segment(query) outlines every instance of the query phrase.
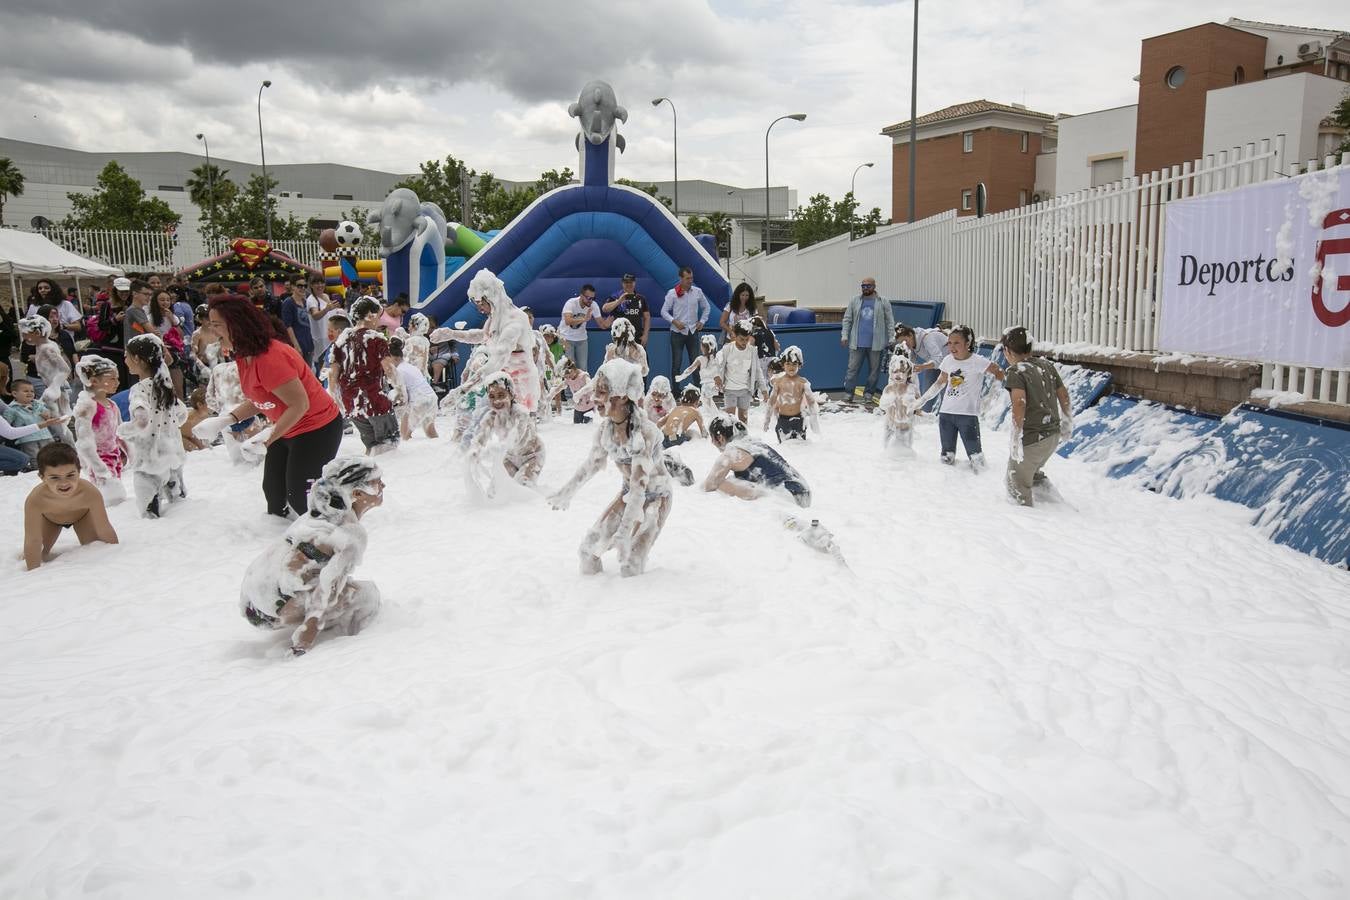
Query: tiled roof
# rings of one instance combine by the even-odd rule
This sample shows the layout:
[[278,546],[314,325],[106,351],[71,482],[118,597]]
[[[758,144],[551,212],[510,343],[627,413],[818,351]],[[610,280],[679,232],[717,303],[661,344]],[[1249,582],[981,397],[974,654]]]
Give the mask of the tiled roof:
[[1334,38],[1348,33],[1343,30],[1294,26],[1243,19],[1232,17],[1225,24],[1231,27],[1239,28],[1246,26],[1276,30],[1294,33],[1323,34]]
[[[982,99],[953,105],[918,117],[916,125],[920,127],[941,122],[990,113],[1003,113],[1017,115],[1049,121],[1054,119],[1054,115]],[[909,120],[904,121],[884,128],[881,134],[889,134],[909,127]]]

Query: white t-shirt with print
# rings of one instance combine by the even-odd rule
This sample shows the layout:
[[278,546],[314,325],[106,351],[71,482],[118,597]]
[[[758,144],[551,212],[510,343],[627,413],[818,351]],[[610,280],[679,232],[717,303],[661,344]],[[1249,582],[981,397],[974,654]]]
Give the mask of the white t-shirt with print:
[[[582,307],[580,295],[569,299],[564,304],[557,329],[560,337],[567,341],[578,342],[587,340],[587,325],[590,320],[601,320],[603,316],[598,303],[593,299],[587,308]],[[588,321],[578,326],[568,325],[565,318],[567,314],[576,315],[588,315]]]
[[941,413],[979,416],[981,396],[985,373],[991,363],[988,358],[973,353],[966,360],[957,360],[951,353],[944,357],[939,366],[940,371],[949,377],[940,408]]

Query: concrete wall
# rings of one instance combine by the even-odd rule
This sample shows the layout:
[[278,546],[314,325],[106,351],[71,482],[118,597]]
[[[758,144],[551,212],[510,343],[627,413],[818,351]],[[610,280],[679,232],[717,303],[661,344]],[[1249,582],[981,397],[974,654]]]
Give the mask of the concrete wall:
[[1317,156],[1317,134],[1320,120],[1329,115],[1347,89],[1347,83],[1318,75],[1301,73],[1211,90],[1208,95],[1204,132],[1203,153],[1210,154],[1281,134],[1286,135],[1286,162],[1302,161]]
[[1059,119],[1058,124],[1058,146],[1055,159],[1054,187],[1057,194],[1073,193],[1091,186],[1091,164],[1094,159],[1124,154],[1124,171],[1127,176],[1133,172],[1138,105],[1130,105]]

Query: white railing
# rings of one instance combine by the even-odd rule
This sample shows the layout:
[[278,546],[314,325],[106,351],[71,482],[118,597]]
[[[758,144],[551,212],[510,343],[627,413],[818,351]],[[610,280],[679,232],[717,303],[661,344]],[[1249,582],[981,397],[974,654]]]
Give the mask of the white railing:
[[[131,272],[156,273],[171,273],[228,251],[230,239],[207,239],[197,234],[177,235],[159,232],[50,228],[40,231],[44,236],[75,253]],[[307,265],[315,266],[319,264],[320,249],[316,240],[278,240],[271,243],[273,248]],[[364,259],[379,259],[378,244],[367,242],[358,248],[358,257]]]
[[[913,224],[889,227],[870,237],[849,243],[846,236],[802,249],[791,247],[766,257],[751,257],[733,261],[769,300],[794,299],[803,306],[840,307],[855,293],[860,276],[876,276],[882,294],[893,298],[945,301],[947,318],[971,326],[981,337],[994,338],[1008,325],[1025,324],[1042,341],[1133,351],[1156,351],[1157,293],[1166,238],[1165,206],[1172,201],[1344,164],[1334,157],[1289,164],[1283,160],[1284,140],[1283,136],[1103,186],[1056,197],[1050,201],[982,217],[957,217],[952,210]],[[1263,387],[1297,391],[1313,399],[1342,403],[1350,402],[1350,372],[1287,366],[1271,359],[1263,363]]]

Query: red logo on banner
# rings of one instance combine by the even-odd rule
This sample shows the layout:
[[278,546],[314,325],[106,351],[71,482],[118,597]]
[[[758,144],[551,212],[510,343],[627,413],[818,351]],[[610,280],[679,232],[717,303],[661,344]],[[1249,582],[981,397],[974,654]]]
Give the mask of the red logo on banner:
[[271,249],[267,240],[238,238],[232,241],[231,248],[243,263],[246,269],[252,270],[267,256]]
[[[1350,322],[1350,274],[1342,274],[1338,276],[1333,290],[1346,292],[1345,302],[1338,311],[1333,312],[1328,308],[1323,291],[1326,275],[1324,270],[1326,257],[1336,255],[1350,255],[1350,236],[1332,239],[1324,239],[1318,243],[1315,256],[1319,274],[1312,285],[1312,303],[1314,312],[1319,320],[1329,327],[1335,328]],[[1333,211],[1326,216],[1323,225],[1324,231],[1340,226],[1350,226],[1350,208]]]

